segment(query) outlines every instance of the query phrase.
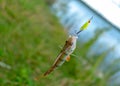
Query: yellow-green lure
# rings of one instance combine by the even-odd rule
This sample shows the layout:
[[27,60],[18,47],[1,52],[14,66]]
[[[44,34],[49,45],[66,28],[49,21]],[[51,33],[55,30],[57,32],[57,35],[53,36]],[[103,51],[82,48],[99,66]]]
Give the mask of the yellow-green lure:
[[93,17],[93,15],[89,20],[82,25],[80,29],[77,33],[77,35],[82,31],[86,29],[87,29],[87,28],[89,25]]

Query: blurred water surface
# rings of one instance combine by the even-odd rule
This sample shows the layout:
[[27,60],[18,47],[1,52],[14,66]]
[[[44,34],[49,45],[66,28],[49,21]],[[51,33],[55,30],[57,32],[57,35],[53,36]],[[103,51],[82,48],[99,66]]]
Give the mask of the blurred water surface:
[[[106,54],[105,57],[102,63],[99,67],[100,70],[104,72],[104,73],[109,75],[110,74],[113,76],[109,77],[108,84],[108,86],[118,85],[119,86],[120,84],[120,66],[119,61],[120,55],[120,34],[119,30],[118,30],[106,21],[100,16],[90,8],[85,5],[85,4],[78,0],[57,0],[52,6],[52,10],[58,17],[61,23],[69,32],[69,34],[73,34],[77,31],[78,31],[80,26],[89,19],[93,16],[93,19],[90,25],[87,30],[82,32],[79,37],[79,40],[80,46],[85,46],[83,45],[89,42],[93,39],[95,39],[95,40],[90,46],[87,53],[86,51],[86,54],[87,58],[94,57],[94,58],[105,52],[107,52],[107,56]],[[108,72],[109,68],[111,70]],[[117,62],[118,60],[119,62]]]

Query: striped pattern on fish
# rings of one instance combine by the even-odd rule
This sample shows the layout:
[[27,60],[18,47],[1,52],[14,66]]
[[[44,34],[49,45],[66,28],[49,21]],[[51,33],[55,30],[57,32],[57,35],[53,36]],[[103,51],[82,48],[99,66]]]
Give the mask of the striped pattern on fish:
[[76,47],[76,42],[78,37],[76,36],[70,36],[66,42],[63,48],[60,53],[57,57],[57,58],[52,66],[48,71],[44,73],[44,77],[45,76],[49,74],[55,69],[63,64],[66,60],[66,58],[72,54]]

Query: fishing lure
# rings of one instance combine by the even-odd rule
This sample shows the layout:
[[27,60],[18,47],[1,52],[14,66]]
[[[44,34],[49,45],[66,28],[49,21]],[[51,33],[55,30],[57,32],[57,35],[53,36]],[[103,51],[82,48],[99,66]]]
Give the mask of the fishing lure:
[[93,18],[93,15],[90,19],[81,26],[79,31],[76,33],[77,35],[82,31],[86,29],[88,28],[86,27],[88,27],[90,23]]
[[57,58],[51,68],[46,72],[45,72],[43,76],[45,76],[49,74],[54,70],[62,65],[65,61],[69,61],[70,59],[70,55],[72,54],[76,47],[76,43],[78,38],[79,33],[84,30],[87,29],[88,26],[90,22],[93,17],[91,17],[87,22],[86,21],[84,25],[83,23],[83,25],[80,29],[76,34],[76,35],[69,36],[69,37],[64,46],[60,53],[57,57]]

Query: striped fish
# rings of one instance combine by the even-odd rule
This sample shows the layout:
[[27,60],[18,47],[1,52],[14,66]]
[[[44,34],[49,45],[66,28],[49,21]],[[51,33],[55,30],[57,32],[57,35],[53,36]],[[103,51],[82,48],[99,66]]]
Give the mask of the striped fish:
[[69,61],[70,59],[70,55],[72,54],[76,47],[76,42],[78,37],[76,36],[70,36],[66,42],[63,48],[60,53],[57,57],[57,58],[52,66],[48,71],[44,73],[44,77],[45,76],[49,74],[58,67],[62,65],[65,61]]

